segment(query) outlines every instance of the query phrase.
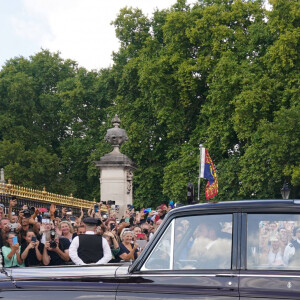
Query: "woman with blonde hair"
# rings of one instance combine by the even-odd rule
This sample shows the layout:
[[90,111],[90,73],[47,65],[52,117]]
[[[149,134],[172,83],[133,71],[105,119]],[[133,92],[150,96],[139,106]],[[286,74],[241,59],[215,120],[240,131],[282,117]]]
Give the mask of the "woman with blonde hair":
[[67,238],[71,243],[73,239],[78,234],[74,233],[73,228],[71,223],[67,221],[61,221],[58,226],[58,227],[61,232],[61,236]]
[[128,261],[137,259],[140,253],[138,249],[139,247],[139,245],[133,241],[134,237],[134,233],[126,228],[122,230],[121,237],[122,242],[120,244],[120,250],[118,254],[119,257],[123,260]]

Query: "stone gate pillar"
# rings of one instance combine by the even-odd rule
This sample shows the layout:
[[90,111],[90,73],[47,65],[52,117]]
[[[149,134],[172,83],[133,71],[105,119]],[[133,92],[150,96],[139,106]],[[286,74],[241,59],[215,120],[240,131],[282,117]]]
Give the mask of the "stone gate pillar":
[[105,139],[108,142],[114,147],[113,151],[100,158],[100,160],[95,162],[95,164],[100,170],[100,200],[103,201],[114,200],[116,205],[119,205],[119,217],[123,215],[128,204],[132,205],[133,199],[133,173],[137,166],[125,155],[120,152],[120,147],[128,138],[125,130],[120,128],[119,127],[121,122],[117,114],[112,121],[114,128],[108,129]]

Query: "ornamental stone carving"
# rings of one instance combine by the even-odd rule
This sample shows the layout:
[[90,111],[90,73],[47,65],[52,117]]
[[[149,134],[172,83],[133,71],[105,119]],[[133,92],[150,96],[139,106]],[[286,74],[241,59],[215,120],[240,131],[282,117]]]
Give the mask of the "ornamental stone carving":
[[119,148],[122,144],[128,140],[128,137],[125,130],[121,128],[119,128],[121,122],[120,119],[117,114],[116,114],[112,121],[114,128],[111,128],[107,130],[107,133],[105,137],[105,141],[109,142],[114,148],[114,152],[115,151],[119,152]]
[[132,187],[133,176],[133,172],[130,170],[128,171],[127,172],[127,194],[130,194]]

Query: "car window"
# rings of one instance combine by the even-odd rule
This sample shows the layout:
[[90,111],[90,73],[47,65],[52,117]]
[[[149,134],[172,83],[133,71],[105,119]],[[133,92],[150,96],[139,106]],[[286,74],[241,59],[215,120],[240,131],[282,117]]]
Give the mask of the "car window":
[[292,214],[249,214],[247,218],[247,269],[279,269],[281,270],[290,269],[300,270],[300,215]]
[[142,268],[142,270],[157,270],[161,269],[165,270],[167,269],[171,269],[172,266],[170,262],[171,262],[171,243],[173,243],[172,234],[172,230],[174,226],[174,222],[171,222],[171,223],[161,238],[148,258],[146,262]]
[[142,270],[151,269],[168,269],[172,270],[197,269],[231,269],[232,231],[232,215],[198,215],[196,216],[189,216],[177,218],[173,220],[168,229],[157,244],[145,264]]

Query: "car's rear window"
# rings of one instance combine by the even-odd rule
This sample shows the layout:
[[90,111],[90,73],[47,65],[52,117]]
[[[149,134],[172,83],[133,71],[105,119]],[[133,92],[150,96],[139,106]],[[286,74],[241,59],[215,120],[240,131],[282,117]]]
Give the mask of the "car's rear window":
[[300,215],[296,214],[249,214],[247,218],[247,269],[278,269],[282,270],[291,269],[300,270]]

